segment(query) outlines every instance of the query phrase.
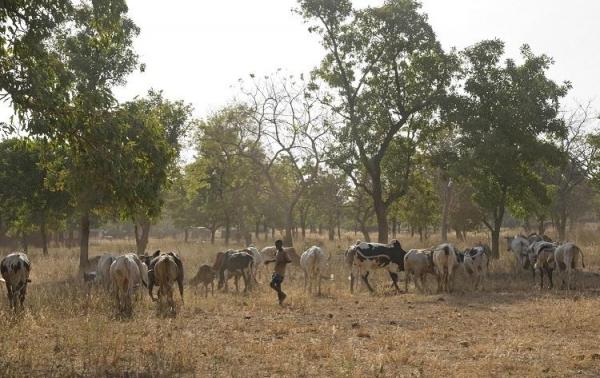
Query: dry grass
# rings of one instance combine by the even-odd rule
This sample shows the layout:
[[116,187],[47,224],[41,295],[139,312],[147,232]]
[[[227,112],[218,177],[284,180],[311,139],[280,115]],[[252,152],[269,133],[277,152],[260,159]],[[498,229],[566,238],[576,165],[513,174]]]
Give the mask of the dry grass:
[[[283,283],[289,301],[283,308],[277,305],[274,292],[264,283],[250,294],[219,293],[207,299],[186,285],[185,302],[175,319],[158,317],[155,306],[146,295],[135,303],[133,319],[116,320],[113,301],[101,290],[87,288],[76,275],[77,255],[75,250],[51,249],[49,259],[32,252],[32,280],[23,315],[15,318],[9,311],[5,294],[0,301],[0,376],[371,376],[569,376],[573,375],[598,376],[600,372],[599,318],[600,246],[588,242],[583,245],[588,268],[577,292],[538,290],[525,272],[518,279],[509,274],[510,260],[504,250],[501,260],[493,262],[492,273],[484,292],[472,292],[461,275],[457,292],[451,295],[418,295],[411,286],[408,294],[394,295],[386,275],[376,274],[377,294],[371,295],[364,291],[351,295],[343,267],[334,269],[335,280],[325,284],[323,297],[308,296],[302,289],[303,280],[297,271]],[[209,262],[221,246],[187,244],[152,239],[150,248],[175,249],[182,253],[188,280],[201,263]],[[133,250],[132,245],[117,241],[92,247],[93,255],[104,251],[122,252]],[[339,261],[342,248],[355,240],[352,234],[344,242],[325,243],[325,249],[334,253],[333,262]],[[404,247],[421,247],[421,243],[402,236]]]

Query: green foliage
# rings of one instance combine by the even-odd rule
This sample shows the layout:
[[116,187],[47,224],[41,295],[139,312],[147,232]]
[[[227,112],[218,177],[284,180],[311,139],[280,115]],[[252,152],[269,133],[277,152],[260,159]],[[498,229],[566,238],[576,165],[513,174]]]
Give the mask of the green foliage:
[[473,198],[486,214],[484,222],[492,232],[493,253],[498,253],[498,237],[507,204],[519,204],[535,195],[538,199],[545,189],[532,167],[540,163],[553,165],[560,161],[561,154],[551,141],[552,137],[565,137],[565,124],[558,118],[559,100],[568,92],[569,84],[558,85],[546,76],[552,60],[545,55],[535,56],[527,46],[522,47],[523,62],[519,64],[510,59],[501,62],[504,52],[504,45],[500,40],[482,41],[463,52],[464,66],[463,72],[464,92],[457,95],[457,110],[454,116],[455,123],[460,129],[459,142],[463,173],[470,181],[474,190]]
[[[327,52],[320,65],[314,72],[314,77],[323,81],[333,91],[323,99],[343,120],[343,126],[336,131],[336,142],[331,162],[347,173],[355,183],[372,196],[379,226],[380,241],[387,241],[387,211],[390,205],[408,192],[410,173],[415,165],[413,159],[419,147],[427,137],[432,126],[431,117],[443,100],[457,66],[455,56],[444,53],[417,1],[405,0],[387,0],[383,6],[354,10],[348,1],[336,2],[324,1],[299,1],[301,13],[309,25],[309,31],[318,33]],[[381,169],[386,156],[391,167],[387,173]],[[366,173],[366,181],[360,181],[356,178],[360,172]]]
[[49,186],[49,174],[47,164],[61,164],[61,158],[52,152],[47,144],[40,140],[8,139],[0,143],[0,211],[1,217],[0,222],[8,226],[8,230],[10,234],[21,237],[38,230],[43,225],[47,225],[55,229],[59,229],[69,210],[69,197],[67,193]]

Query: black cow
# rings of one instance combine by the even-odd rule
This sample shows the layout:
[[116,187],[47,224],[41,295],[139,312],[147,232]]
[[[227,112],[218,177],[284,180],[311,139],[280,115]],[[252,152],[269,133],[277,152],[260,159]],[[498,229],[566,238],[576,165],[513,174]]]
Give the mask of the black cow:
[[359,242],[350,248],[349,252],[354,254],[353,264],[359,272],[364,282],[370,291],[373,292],[373,289],[368,281],[368,276],[371,270],[386,268],[389,273],[396,291],[400,292],[397,282],[399,271],[404,271],[404,257],[406,253],[402,248],[399,240],[393,240],[390,244],[370,243]]
[[254,265],[254,260],[253,256],[246,252],[240,251],[228,250],[228,251],[218,256],[215,265],[216,270],[219,272],[219,278],[218,289],[224,288],[227,292],[227,282],[231,276],[235,276],[235,281],[236,291],[239,291],[239,277],[242,276],[245,284],[244,292],[247,292],[251,287],[252,270]]

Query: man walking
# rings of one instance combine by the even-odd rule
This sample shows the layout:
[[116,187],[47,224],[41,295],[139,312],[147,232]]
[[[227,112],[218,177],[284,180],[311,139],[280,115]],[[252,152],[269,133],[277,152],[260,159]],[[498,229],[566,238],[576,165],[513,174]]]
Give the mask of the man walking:
[[287,254],[283,248],[283,244],[282,240],[276,240],[275,244],[276,250],[275,259],[271,260],[265,261],[265,264],[275,262],[275,266],[270,285],[272,289],[276,291],[278,296],[279,304],[282,305],[287,295],[282,291],[281,286],[285,275],[286,265],[291,262]]

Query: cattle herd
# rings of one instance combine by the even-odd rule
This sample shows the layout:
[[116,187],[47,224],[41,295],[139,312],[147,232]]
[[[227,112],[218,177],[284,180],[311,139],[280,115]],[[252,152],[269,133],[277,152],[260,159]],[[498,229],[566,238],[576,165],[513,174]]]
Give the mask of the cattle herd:
[[[412,249],[406,252],[397,239],[388,244],[362,242],[358,241],[347,249],[344,255],[344,263],[350,273],[350,290],[353,294],[359,276],[370,292],[374,291],[368,279],[372,271],[379,269],[387,270],[395,288],[399,293],[398,280],[400,271],[405,271],[405,292],[411,279],[418,291],[427,292],[426,279],[428,274],[437,277],[437,292],[452,292],[457,270],[462,269],[469,278],[469,285],[476,290],[483,289],[488,271],[490,258],[490,248],[482,243],[459,252],[453,244],[446,243],[427,249]],[[106,289],[114,298],[118,313],[125,316],[132,316],[134,294],[138,288],[146,287],[152,300],[158,302],[158,312],[175,315],[174,286],[176,282],[183,302],[184,280],[183,262],[177,253],[156,251],[153,255],[139,255],[132,253],[116,256],[107,253],[89,260],[95,271],[84,274],[84,279]],[[540,288],[544,283],[544,274],[549,278],[549,288],[553,287],[552,274],[555,269],[561,274],[562,285],[569,289],[575,285],[576,271],[581,256],[581,265],[585,268],[582,250],[573,243],[554,243],[544,235],[531,234],[527,237],[520,235],[507,238],[508,251],[512,252],[515,258],[515,274],[522,269],[531,270],[534,280],[536,270],[540,272]],[[209,287],[213,296],[215,279],[218,288],[227,291],[229,282],[232,278],[237,292],[242,278],[245,292],[252,289],[264,272],[265,262],[273,260],[276,250],[274,246],[265,247],[260,252],[254,245],[243,249],[218,252],[213,265],[202,264],[189,282],[191,286],[204,285],[204,295],[208,296]],[[6,285],[10,306],[14,309],[22,308],[30,279],[31,264],[26,254],[21,252],[15,252],[4,257],[0,263],[1,279]],[[294,265],[300,267],[304,273],[304,286],[311,294],[315,284],[317,293],[321,295],[321,281],[332,279],[330,272],[331,255],[326,255],[321,247],[312,246],[299,256],[293,247],[283,248]],[[153,287],[158,285],[158,298],[154,296]]]

